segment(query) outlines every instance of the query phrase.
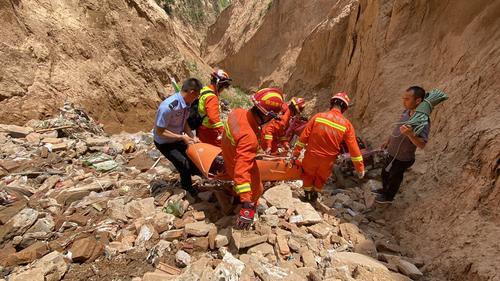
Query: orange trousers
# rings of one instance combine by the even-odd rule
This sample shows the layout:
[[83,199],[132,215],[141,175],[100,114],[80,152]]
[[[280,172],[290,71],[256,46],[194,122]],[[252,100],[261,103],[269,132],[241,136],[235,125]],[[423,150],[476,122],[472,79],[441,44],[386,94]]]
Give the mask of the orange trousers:
[[260,173],[257,167],[256,169],[252,168],[251,173],[251,192],[248,192],[239,194],[240,200],[242,202],[252,202],[256,204],[257,204],[260,197],[262,196],[264,189],[263,185],[260,178]]
[[[260,174],[258,170],[259,169],[252,168],[251,171],[251,191],[249,192],[239,193],[234,190],[235,189],[231,189],[232,196],[237,196],[239,197],[241,202],[252,202],[256,204],[257,204],[260,197],[262,196],[264,189],[263,185],[260,179]],[[234,177],[233,172],[229,172],[230,176]]]
[[220,134],[220,130],[216,128],[212,129],[206,127],[202,125],[197,130],[197,136],[201,142],[211,144],[221,148],[222,144],[221,139],[216,139],[218,138]]
[[306,151],[302,164],[303,172],[302,177],[304,190],[310,191],[314,190],[320,192],[323,188],[327,180],[332,173],[332,169],[336,158],[327,157],[329,158],[321,157],[316,155],[312,155]]

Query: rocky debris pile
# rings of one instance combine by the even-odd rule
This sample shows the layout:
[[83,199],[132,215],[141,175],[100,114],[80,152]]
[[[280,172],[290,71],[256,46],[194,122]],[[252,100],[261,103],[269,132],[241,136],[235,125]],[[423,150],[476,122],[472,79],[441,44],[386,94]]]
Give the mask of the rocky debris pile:
[[25,125],[26,127],[33,128],[34,132],[40,132],[57,131],[58,135],[65,136],[72,138],[82,138],[90,133],[96,135],[104,135],[103,125],[99,124],[82,109],[75,107],[74,104],[66,102],[59,110],[59,115],[53,118],[41,121],[42,120],[30,120]]
[[[240,231],[232,228],[239,207],[231,204],[225,191],[202,187],[198,198],[192,198],[179,188],[177,175],[154,148],[150,134],[126,134],[109,136],[85,127],[76,134],[64,135],[49,130],[40,134],[30,127],[1,125],[0,142],[0,189],[3,199],[0,209],[0,277],[10,280],[106,280],[127,279],[148,281],[161,280],[399,280],[418,279],[422,274],[419,269],[423,265],[422,261],[409,257],[384,228],[384,221],[370,216],[368,211],[374,199],[371,191],[380,184],[372,179],[362,186],[348,189],[327,189],[315,205],[300,201],[300,183],[293,182],[270,185],[260,200],[256,221],[251,230]],[[198,177],[197,184],[203,185]],[[63,122],[51,125],[67,124]]]

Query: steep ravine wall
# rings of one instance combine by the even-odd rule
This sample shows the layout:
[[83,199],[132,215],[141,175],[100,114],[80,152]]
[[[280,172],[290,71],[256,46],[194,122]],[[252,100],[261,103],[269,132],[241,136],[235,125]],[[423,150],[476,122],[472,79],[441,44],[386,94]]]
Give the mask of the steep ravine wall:
[[203,51],[204,57],[209,64],[216,64],[228,69],[237,84],[243,88],[254,89],[263,84],[267,86],[284,84],[293,68],[293,63],[299,54],[305,37],[330,13],[331,0],[305,1],[237,1],[220,15],[218,21],[209,31]]
[[[422,85],[425,89],[440,88],[447,92],[451,98],[436,108],[432,115],[430,140],[424,151],[419,152],[416,164],[408,175],[396,202],[390,207],[376,210],[386,217],[388,223],[405,247],[426,260],[425,269],[434,280],[498,280],[500,276],[500,185],[498,180],[500,152],[500,85],[498,77],[500,54],[500,1],[438,1],[362,0],[358,1],[326,1],[309,10],[322,12],[315,15],[322,19],[308,18],[318,24],[299,31],[286,29],[288,17],[280,14],[292,15],[305,9],[300,4],[288,5],[288,1],[275,1],[259,22],[242,29],[242,33],[224,34],[222,40],[228,41],[241,39],[250,30],[253,36],[235,50],[229,44],[219,45],[227,56],[216,62],[225,66],[227,70],[238,74],[237,81],[244,87],[255,87],[273,82],[284,87],[287,96],[300,95],[309,99],[308,105],[315,111],[326,109],[325,102],[334,91],[347,90],[356,104],[349,113],[359,133],[378,145],[384,141],[402,110],[400,95],[410,85]],[[282,32],[291,35],[281,47],[273,50],[263,38],[273,38],[279,42],[283,39]],[[212,31],[224,32],[224,27],[233,19],[222,18],[212,27]],[[298,53],[294,56],[286,56],[292,49]],[[252,5],[249,1],[239,5]],[[301,42],[297,46],[290,42]],[[218,45],[212,42],[208,47]]]
[[24,124],[28,119],[54,114],[64,101],[69,101],[85,108],[92,116],[105,125],[107,132],[150,130],[158,102],[165,94],[170,83],[170,76],[181,79],[190,75],[203,76],[211,69],[200,59],[198,48],[178,34],[175,23],[153,0],[108,0],[104,1],[84,0],[51,1],[45,0],[0,0],[0,60],[2,64],[0,72],[0,123]]

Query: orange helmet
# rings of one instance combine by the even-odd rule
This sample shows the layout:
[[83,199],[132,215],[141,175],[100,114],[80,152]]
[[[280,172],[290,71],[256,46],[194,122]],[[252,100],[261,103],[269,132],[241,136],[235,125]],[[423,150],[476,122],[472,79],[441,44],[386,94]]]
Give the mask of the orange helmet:
[[300,114],[303,111],[305,107],[305,100],[303,98],[293,97],[290,103],[295,108],[296,112]]
[[347,110],[350,104],[350,99],[346,92],[340,92],[332,96],[332,97],[330,101],[331,105],[335,100],[339,100],[342,101],[345,105],[342,111],[343,111]]
[[228,87],[230,84],[232,80],[229,76],[229,74],[223,70],[221,69],[215,69],[211,74],[211,80],[212,84],[214,84],[220,87]]
[[279,118],[278,115],[282,108],[283,104],[283,94],[281,90],[277,88],[265,88],[256,92],[252,97],[252,101],[255,106],[264,114],[272,117],[276,119]]

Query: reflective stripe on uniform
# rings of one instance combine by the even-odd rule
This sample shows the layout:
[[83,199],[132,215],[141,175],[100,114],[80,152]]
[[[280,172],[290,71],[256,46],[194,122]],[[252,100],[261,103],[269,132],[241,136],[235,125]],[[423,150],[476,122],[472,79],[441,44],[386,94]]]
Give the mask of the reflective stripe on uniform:
[[267,94],[261,99],[264,101],[265,101],[273,97],[276,97],[280,99],[281,101],[282,97],[281,95],[277,93],[272,92]]
[[298,140],[297,139],[296,145],[303,148],[304,146],[305,148],[305,144]]
[[206,107],[205,109],[206,98],[213,96],[216,96],[214,92],[211,90],[204,90],[206,91],[202,91],[200,94],[198,105],[198,111],[201,117],[206,115]]
[[[204,119],[203,124],[205,127],[210,128],[216,128],[221,127],[223,126],[223,122],[221,121],[214,124],[210,124],[207,117],[206,119]],[[208,121],[207,123],[209,124],[205,124],[205,120],[207,120]]]
[[295,100],[292,100],[291,102],[294,106],[298,114],[300,111],[300,110],[297,103],[296,104]]
[[311,186],[303,186],[303,189],[306,191],[312,191],[313,187]]
[[251,186],[249,182],[237,185],[234,186],[234,191],[239,194],[252,191],[251,190]]
[[233,146],[237,145],[236,144],[236,143],[233,136],[232,135],[232,134],[229,127],[228,122],[224,122],[224,127],[226,135],[226,136],[230,141]]
[[282,141],[288,140],[288,139],[285,135],[284,137],[280,137],[279,140]]
[[198,111],[199,115],[204,117],[203,118],[202,125],[208,128],[215,128],[222,127],[223,123],[222,122],[218,122],[212,125],[207,115],[206,108],[206,100],[207,98],[212,96],[216,96],[213,90],[208,87],[205,87],[201,90],[198,105]]
[[358,162],[363,161],[363,157],[362,156],[359,156],[355,157],[351,157],[351,161],[356,162]]
[[264,139],[267,140],[273,140],[273,136],[271,135],[266,135],[268,134],[264,135]]
[[315,121],[329,126],[336,129],[342,131],[340,132],[345,132],[347,128],[346,127],[339,124],[333,122],[329,120],[324,118],[319,117],[315,119]]

